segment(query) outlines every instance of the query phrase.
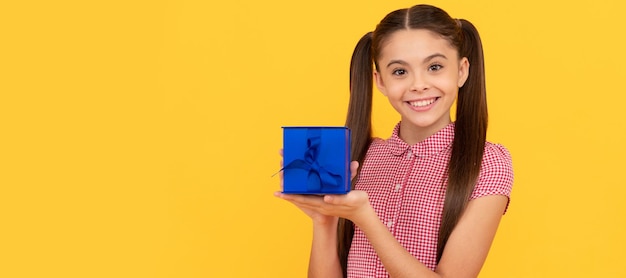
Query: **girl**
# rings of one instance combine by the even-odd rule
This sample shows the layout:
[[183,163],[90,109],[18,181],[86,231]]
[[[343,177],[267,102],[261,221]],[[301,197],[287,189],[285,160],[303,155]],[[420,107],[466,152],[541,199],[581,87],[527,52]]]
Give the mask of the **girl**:
[[[466,20],[452,18],[443,10],[426,4],[391,12],[379,23],[374,31],[366,34],[358,43],[352,56],[350,86],[351,93],[347,123],[353,134],[353,190],[345,195],[313,196],[274,194],[293,203],[313,220],[313,239],[309,267],[309,277],[461,277],[475,277],[480,272],[502,216],[507,208],[513,180],[513,173],[510,155],[504,147],[486,142],[487,114],[482,46],[477,30]],[[402,118],[387,141],[371,137],[372,89],[374,82]],[[456,122],[451,122],[450,109],[456,99]]]

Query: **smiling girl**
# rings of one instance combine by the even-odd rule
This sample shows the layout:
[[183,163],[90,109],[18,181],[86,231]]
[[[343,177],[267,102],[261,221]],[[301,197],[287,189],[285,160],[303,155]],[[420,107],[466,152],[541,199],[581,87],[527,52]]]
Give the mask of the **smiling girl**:
[[[307,196],[276,193],[277,197],[290,201],[307,214],[313,220],[313,238],[308,277],[476,277],[484,263],[502,216],[507,208],[513,181],[513,172],[510,154],[503,146],[486,142],[487,113],[482,45],[477,31],[469,21],[451,18],[444,10],[428,5],[418,5],[390,13],[379,23],[374,31],[366,34],[358,43],[352,56],[350,86],[351,94],[346,126],[352,130],[352,168],[354,190],[345,195]],[[389,139],[371,138],[371,115],[373,83],[386,97],[401,117]],[[455,122],[450,117],[451,107],[457,101]]]

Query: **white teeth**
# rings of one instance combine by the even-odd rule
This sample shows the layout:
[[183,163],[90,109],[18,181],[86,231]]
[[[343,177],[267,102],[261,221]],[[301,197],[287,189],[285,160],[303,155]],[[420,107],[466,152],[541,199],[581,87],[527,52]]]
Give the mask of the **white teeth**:
[[431,104],[435,102],[436,99],[434,97],[433,99],[410,102],[411,105],[415,107],[423,107]]

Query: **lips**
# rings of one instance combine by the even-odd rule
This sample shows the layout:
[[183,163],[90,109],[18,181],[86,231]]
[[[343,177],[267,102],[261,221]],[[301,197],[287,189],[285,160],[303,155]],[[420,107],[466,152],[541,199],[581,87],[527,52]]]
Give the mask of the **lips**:
[[434,103],[438,98],[439,97],[434,97],[434,98],[418,100],[414,101],[410,101],[408,102],[411,106],[416,107],[425,107]]

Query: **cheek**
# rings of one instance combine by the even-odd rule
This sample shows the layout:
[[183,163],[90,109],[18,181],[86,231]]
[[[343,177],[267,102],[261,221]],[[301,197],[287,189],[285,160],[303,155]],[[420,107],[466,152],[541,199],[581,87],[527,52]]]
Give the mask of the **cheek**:
[[404,93],[404,92],[407,88],[408,81],[407,83],[406,80],[388,79],[385,84],[388,92],[388,94],[399,94]]
[[435,83],[438,88],[446,93],[457,93],[458,91],[458,77],[459,76],[450,74],[451,75],[446,76],[442,76],[442,78],[438,78],[435,82]]

